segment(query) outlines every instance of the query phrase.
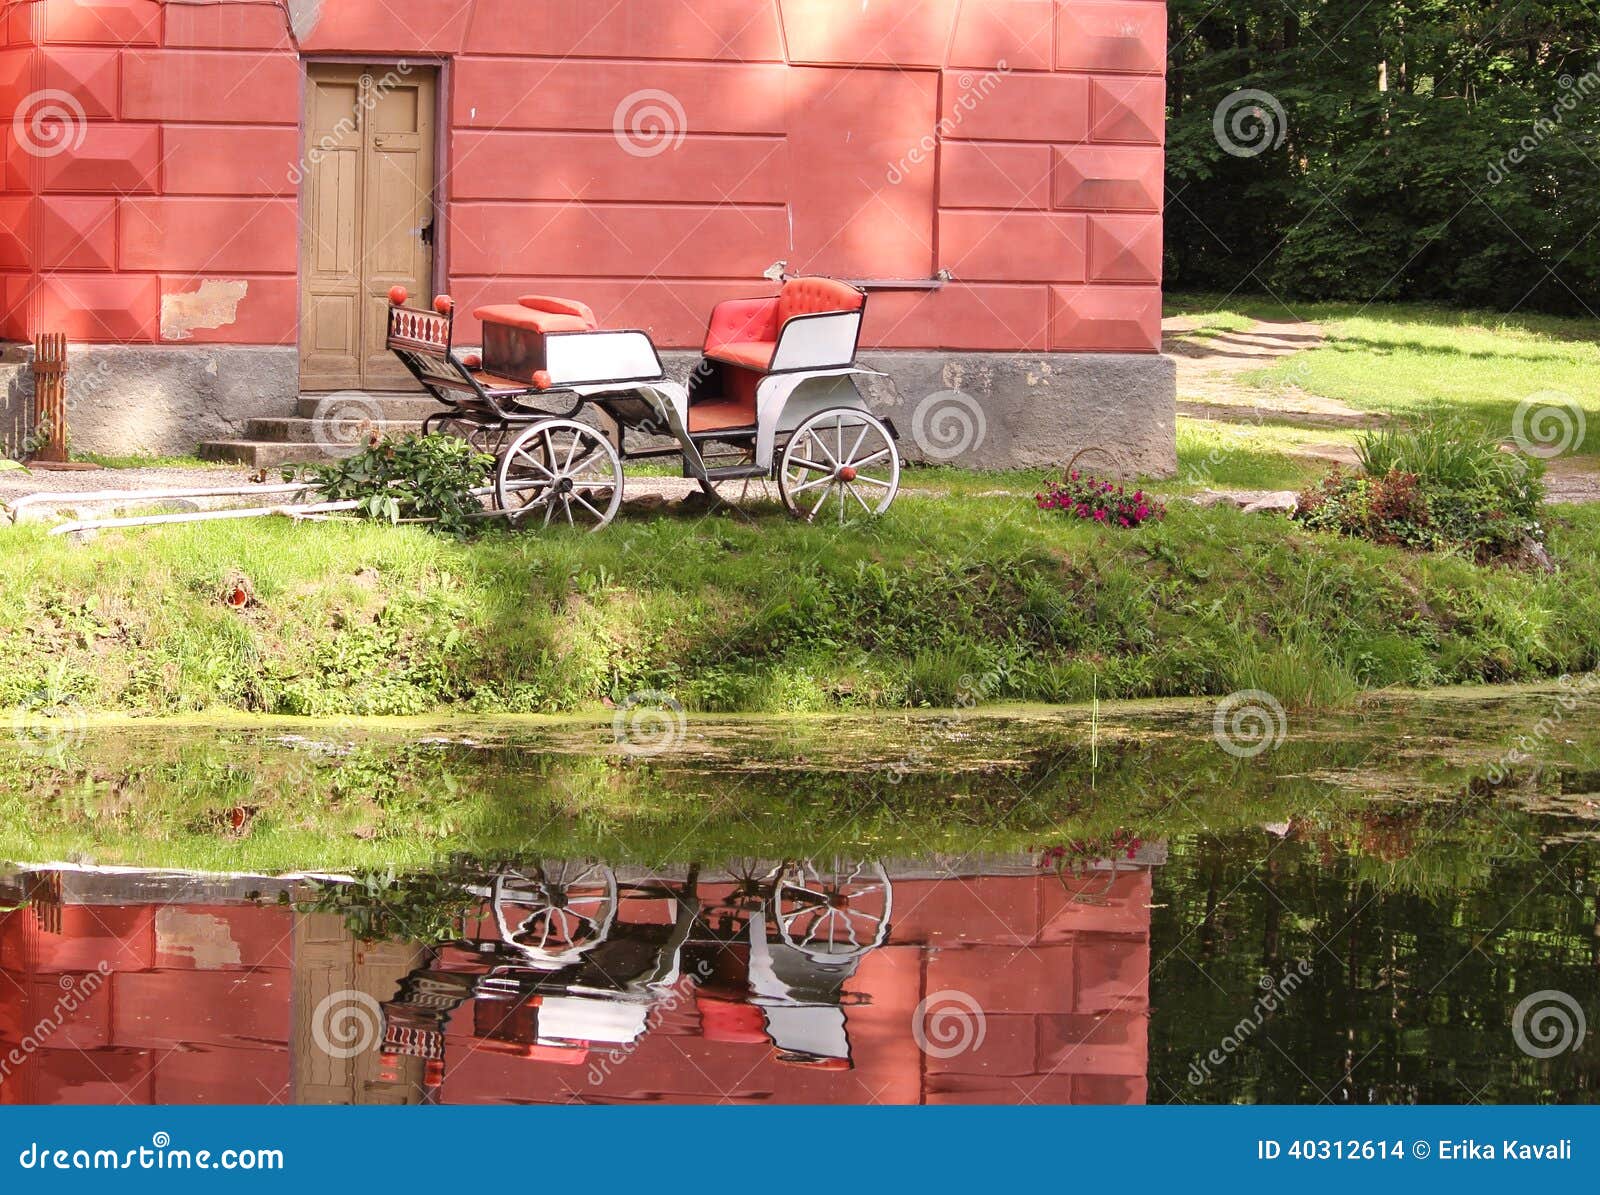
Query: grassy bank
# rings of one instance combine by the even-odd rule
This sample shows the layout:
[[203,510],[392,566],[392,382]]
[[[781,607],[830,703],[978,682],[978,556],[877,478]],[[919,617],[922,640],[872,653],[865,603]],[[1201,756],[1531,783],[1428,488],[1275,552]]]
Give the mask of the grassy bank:
[[[0,705],[164,713],[229,709],[306,715],[418,713],[437,709],[548,712],[593,708],[647,690],[668,694],[691,710],[791,711],[1226,693],[1265,688],[1290,707],[1335,703],[1367,688],[1531,679],[1594,667],[1600,656],[1600,510],[1556,508],[1549,541],[1562,570],[1553,577],[1477,567],[1459,558],[1413,554],[1299,530],[1280,519],[1174,505],[1167,522],[1126,534],[1039,514],[1025,498],[907,496],[885,519],[860,531],[801,527],[782,517],[627,517],[596,537],[563,532],[489,535],[470,543],[383,525],[254,523],[132,530],[75,545],[26,526],[0,535]],[[254,597],[238,610],[222,595],[243,589]]]

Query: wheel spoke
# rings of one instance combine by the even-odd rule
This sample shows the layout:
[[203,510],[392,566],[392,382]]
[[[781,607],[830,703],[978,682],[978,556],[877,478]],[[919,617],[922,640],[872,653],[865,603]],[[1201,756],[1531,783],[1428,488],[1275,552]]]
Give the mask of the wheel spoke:
[[817,477],[800,485],[791,488],[791,493],[800,493],[819,485],[824,484],[832,480],[832,474],[828,473],[824,473]]
[[849,464],[855,463],[854,458],[862,443],[870,430],[870,425],[863,424],[859,433],[855,441],[852,445],[849,453],[841,458],[844,463]]
[[870,516],[874,513],[861,495],[852,484],[846,483],[846,488],[849,494],[856,499],[865,513]]
[[886,458],[890,452],[890,448],[887,446],[858,461],[854,462],[854,466],[858,469],[864,468],[876,463],[880,460]]
[[604,522],[605,516],[582,496],[575,493],[574,496],[575,500],[588,510],[597,520]]

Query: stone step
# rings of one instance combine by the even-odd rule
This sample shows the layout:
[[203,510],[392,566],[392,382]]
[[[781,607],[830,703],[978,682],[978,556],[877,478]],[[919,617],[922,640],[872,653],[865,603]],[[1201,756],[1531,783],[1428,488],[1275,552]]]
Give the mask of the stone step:
[[252,468],[274,469],[287,464],[321,462],[339,459],[350,454],[348,450],[337,451],[316,443],[299,443],[250,440],[223,440],[201,443],[196,451],[202,460],[233,462]]
[[254,418],[248,421],[245,431],[245,440],[306,444],[330,443],[334,446],[359,447],[371,433],[394,438],[422,428],[421,421],[387,419],[369,423],[357,413],[344,408],[327,419],[299,417]]
[[429,415],[446,409],[432,395],[408,393],[402,394],[343,392],[337,395],[321,394],[302,394],[296,404],[295,415],[309,419],[332,410],[338,418],[363,415],[382,420],[414,421],[419,423]]

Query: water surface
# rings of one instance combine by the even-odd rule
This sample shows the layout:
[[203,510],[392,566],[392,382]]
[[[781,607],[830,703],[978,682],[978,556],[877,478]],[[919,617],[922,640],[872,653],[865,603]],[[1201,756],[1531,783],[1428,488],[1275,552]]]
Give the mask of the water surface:
[[1571,689],[1398,700],[1331,717],[1288,715],[1261,740],[1219,734],[1212,706],[726,722],[613,720],[599,724],[94,726],[22,725],[0,754],[0,919],[0,1102],[997,1102],[1591,1102],[1600,1074],[1592,1031],[1600,1012],[1600,715]]

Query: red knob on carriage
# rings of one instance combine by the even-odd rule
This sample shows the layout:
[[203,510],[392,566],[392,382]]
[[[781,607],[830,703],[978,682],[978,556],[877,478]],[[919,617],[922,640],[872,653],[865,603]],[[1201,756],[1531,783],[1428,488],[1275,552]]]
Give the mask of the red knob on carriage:
[[436,312],[441,315],[449,315],[453,308],[453,300],[447,295],[442,294],[435,297],[433,303],[433,307]]
[[463,365],[469,369],[477,369],[481,367],[482,363],[481,355],[476,353],[465,354],[462,360]]
[[388,295],[389,301],[392,306],[403,306],[406,302],[408,298],[408,291],[404,286],[396,285],[389,290]]
[[538,370],[533,373],[532,378],[533,385],[540,390],[551,388],[552,380],[548,370]]

